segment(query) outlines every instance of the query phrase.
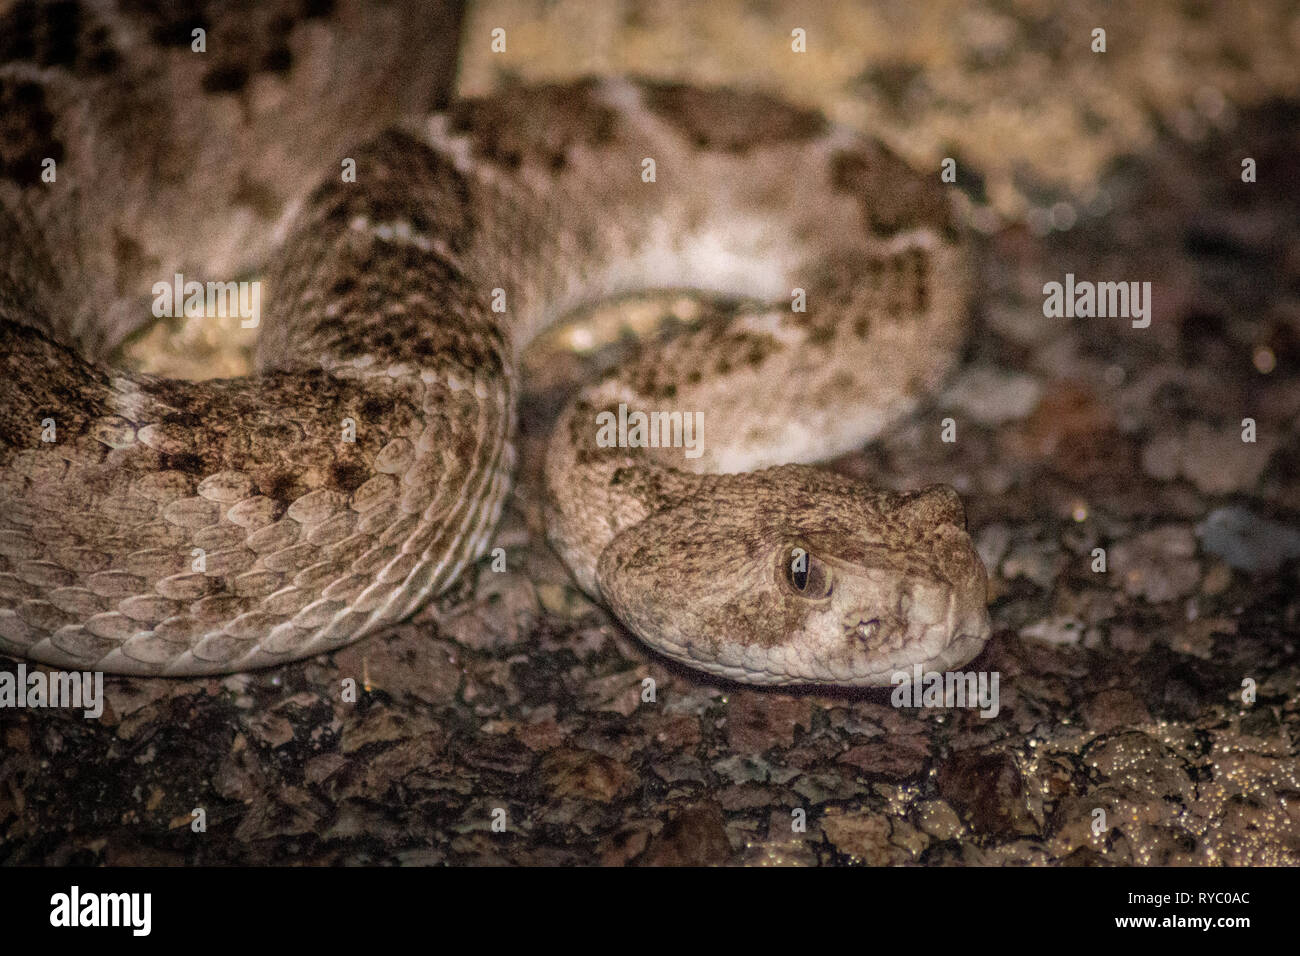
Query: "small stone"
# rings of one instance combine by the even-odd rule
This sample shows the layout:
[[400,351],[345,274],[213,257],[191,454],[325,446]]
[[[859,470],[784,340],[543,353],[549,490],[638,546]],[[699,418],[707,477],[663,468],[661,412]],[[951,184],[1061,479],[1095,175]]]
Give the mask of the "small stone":
[[590,679],[584,684],[581,695],[582,703],[591,710],[618,713],[627,718],[641,706],[642,682],[647,675],[643,667],[629,671],[617,672],[601,678]]
[[1115,649],[1129,653],[1138,654],[1146,653],[1154,643],[1153,637],[1148,630],[1135,628],[1127,625],[1115,625],[1110,632],[1110,643]]
[[777,807],[771,810],[767,826],[767,839],[774,841],[801,841],[806,839],[807,833],[795,830],[795,822],[802,814],[792,813],[789,809]]
[[249,727],[253,737],[274,749],[288,743],[294,739],[294,732],[293,727],[289,720],[277,714],[269,713],[264,713],[250,720]]
[[737,752],[755,754],[764,752],[773,747],[791,747],[798,727],[810,727],[810,704],[806,699],[740,690],[732,699],[727,712],[727,734],[730,747]]
[[988,835],[1006,836],[1035,834],[1038,828],[1030,813],[1024,780],[1012,755],[1005,753],[989,753],[962,751],[951,755],[941,768],[937,780],[939,790],[943,797],[964,812],[975,830]]
[[1047,618],[1022,628],[1022,635],[1058,645],[1075,645],[1081,642],[1086,630],[1084,623],[1076,617],[1067,615]]
[[760,757],[735,754],[715,762],[711,768],[718,774],[736,783],[767,782],[771,777],[771,766]]
[[569,619],[576,619],[589,610],[590,605],[575,588],[563,584],[543,583],[536,585],[536,596],[541,606],[547,613]]
[[1233,426],[1220,430],[1213,429],[1204,423],[1196,422],[1188,428],[1183,444],[1181,459],[1181,472],[1205,494],[1225,494],[1235,491],[1245,491],[1253,488],[1267,465],[1276,443],[1266,435],[1260,435],[1256,442],[1243,442],[1240,427]]
[[983,425],[995,426],[1008,421],[1023,419],[1032,412],[1040,399],[1042,388],[1037,380],[1028,375],[1006,372],[986,366],[975,366],[961,376],[948,392],[946,397],[948,404],[961,410],[968,416]]
[[956,839],[962,835],[964,828],[959,817],[953,808],[944,800],[937,799],[920,802],[916,808],[916,819],[921,830],[940,840]]
[[708,782],[704,769],[696,758],[685,755],[678,755],[668,760],[659,761],[651,765],[651,769],[661,779],[670,784],[689,782],[704,784]]
[[1202,618],[1190,622],[1174,631],[1169,638],[1169,647],[1176,652],[1208,660],[1213,658],[1214,634],[1236,634],[1236,622],[1228,618]]
[[1174,600],[1193,592],[1200,579],[1200,564],[1195,560],[1196,544],[1191,528],[1181,525],[1166,525],[1115,545],[1112,551],[1112,568],[1119,575],[1124,590],[1130,597],[1141,597],[1154,604]]
[[540,602],[531,582],[521,575],[488,573],[480,576],[478,590],[472,603],[438,625],[461,646],[482,650],[498,650],[518,644],[525,639],[532,628],[540,610]]
[[803,775],[792,785],[792,789],[813,804],[820,804],[833,800],[850,799],[857,795],[859,789],[856,783],[834,772],[817,772]]
[[893,838],[896,828],[914,829],[903,820],[864,810],[846,810],[836,807],[828,809],[821,822],[826,839],[840,851],[872,866],[897,865],[915,860],[914,852],[896,844]]
[[334,753],[324,753],[311,759],[304,768],[304,782],[311,785],[320,784],[347,765],[348,760],[340,754]]
[[408,696],[436,705],[446,705],[454,701],[462,680],[461,670],[456,664],[459,649],[447,642],[429,640],[428,634],[415,625],[404,625],[390,630],[379,636],[347,646],[336,652],[333,659],[340,680],[350,678],[366,690],[382,690],[396,698]]
[[767,788],[751,785],[729,785],[714,791],[714,797],[724,810],[730,812],[741,812],[770,806],[778,800],[773,791]]
[[716,803],[706,802],[682,811],[670,820],[661,833],[651,840],[649,847],[638,863],[648,866],[700,866],[725,864],[730,860],[732,849],[726,833],[725,822],[721,809]]
[[340,752],[345,753],[352,753],[373,743],[386,743],[407,738],[420,731],[407,716],[388,708],[374,708],[363,716],[355,715],[345,723],[340,741]]
[[1117,729],[1150,723],[1152,718],[1146,707],[1139,698],[1129,691],[1120,689],[1107,689],[1099,692],[1084,703],[1082,709],[1086,726],[1091,730],[1098,733],[1107,733]]
[[1223,593],[1232,584],[1232,568],[1223,561],[1212,562],[1204,577],[1201,586],[1202,593],[1208,596],[1216,596]]
[[1006,580],[1011,581],[1018,577],[1023,576],[1041,588],[1050,588],[1055,579],[1060,552],[1056,542],[1021,542],[1014,545],[1002,564],[1002,575]]
[[591,750],[572,749],[551,752],[541,759],[538,772],[547,789],[556,797],[571,797],[608,803],[634,782],[635,776],[617,761]]
[[1094,768],[1104,781],[1109,781],[1125,791],[1141,789],[1145,797],[1144,811],[1150,814],[1147,822],[1159,822],[1163,817],[1160,805],[1167,798],[1174,797],[1186,802],[1195,798],[1196,786],[1185,764],[1173,750],[1154,737],[1134,730],[1126,730],[1109,737],[1099,737],[1087,747],[1084,758],[1086,763]]
[[816,866],[819,861],[816,851],[806,840],[771,840],[746,847],[740,863],[745,866],[771,867]]
[[870,743],[852,747],[839,756],[838,762],[855,768],[863,774],[878,775],[894,779],[903,779],[917,776],[923,772],[930,753],[929,737],[913,734],[893,734]]
[[648,822],[626,826],[602,840],[598,848],[601,866],[623,866],[645,850],[650,838],[651,826]]
[[1141,460],[1144,470],[1152,477],[1160,481],[1173,481],[1177,476],[1181,467],[1182,442],[1179,436],[1162,432],[1153,437],[1142,449]]
[[650,726],[653,731],[654,740],[661,745],[664,752],[670,752],[694,747],[699,743],[701,736],[699,721],[694,715],[678,714],[654,718]]
[[1250,573],[1268,573],[1276,570],[1287,561],[1300,556],[1300,529],[1261,517],[1241,506],[1228,506],[1214,511],[1195,529],[1206,551],[1221,558],[1233,568]]
[[559,746],[564,741],[564,733],[554,719],[534,720],[532,722],[521,724],[515,728],[515,733],[518,740],[531,750],[537,752],[550,750]]

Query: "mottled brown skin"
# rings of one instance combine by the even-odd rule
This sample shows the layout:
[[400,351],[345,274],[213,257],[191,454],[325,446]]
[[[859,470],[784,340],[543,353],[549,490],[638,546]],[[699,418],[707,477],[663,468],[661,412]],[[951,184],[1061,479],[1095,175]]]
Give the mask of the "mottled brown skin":
[[[574,403],[559,423],[546,465],[554,542],[580,583],[655,647],[706,669],[753,682],[882,683],[893,665],[963,663],[988,637],[982,574],[951,491],[885,495],[801,465],[737,475],[706,475],[823,457],[859,445],[940,380],[961,341],[965,277],[942,197],[880,147],[760,95],[604,80],[519,89],[399,123],[397,112],[420,113],[418,83],[397,103],[366,87],[398,44],[398,23],[347,5],[281,22],[263,47],[221,48],[205,60],[171,44],[184,19],[141,24],[131,10],[105,20],[72,3],[81,48],[22,47],[0,69],[0,101],[16,104],[0,138],[0,254],[0,649],[52,664],[133,673],[217,673],[272,664],[332,649],[409,614],[485,552],[512,475],[517,354],[540,329],[583,302],[652,287],[681,287],[788,303],[791,288],[807,290],[807,312],[779,305],[649,350]],[[181,383],[104,366],[104,350],[144,320],[147,289],[177,271],[229,281],[267,255],[257,373],[249,378]],[[679,449],[598,448],[591,414],[618,404],[705,412],[705,455],[685,460]],[[822,596],[791,592],[781,556],[795,543],[811,552]],[[214,145],[201,162],[178,157],[198,118],[234,138]],[[320,96],[311,70],[331,37],[335,75]],[[32,181],[44,155],[61,157],[56,183]],[[280,105],[274,137],[257,104],[269,95]],[[6,14],[33,37],[47,35],[18,6]],[[324,178],[305,179],[299,164],[320,157]],[[356,183],[339,179],[342,156],[356,160]],[[655,181],[641,180],[643,158],[657,160]],[[349,123],[360,147],[332,137]],[[210,23],[210,45],[234,26]]]
[[[965,534],[963,507],[952,490],[942,485],[905,495],[867,492],[856,482],[807,466],[788,465],[737,476],[715,476],[672,500],[660,500],[650,516],[618,534],[601,554],[597,572],[602,594],[621,619],[653,645],[687,663],[748,683],[889,683],[893,674],[917,664],[940,670],[963,663],[980,650],[987,635],[983,609],[986,575]],[[785,575],[799,547],[827,579],[827,594],[800,595]],[[957,596],[921,622],[916,603]]]

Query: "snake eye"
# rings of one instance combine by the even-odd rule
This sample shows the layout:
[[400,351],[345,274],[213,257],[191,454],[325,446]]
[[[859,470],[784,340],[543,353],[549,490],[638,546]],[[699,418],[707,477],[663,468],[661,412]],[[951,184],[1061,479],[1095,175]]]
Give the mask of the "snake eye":
[[828,569],[803,547],[795,546],[782,552],[781,559],[784,580],[801,597],[812,599],[820,599],[829,596],[833,587]]

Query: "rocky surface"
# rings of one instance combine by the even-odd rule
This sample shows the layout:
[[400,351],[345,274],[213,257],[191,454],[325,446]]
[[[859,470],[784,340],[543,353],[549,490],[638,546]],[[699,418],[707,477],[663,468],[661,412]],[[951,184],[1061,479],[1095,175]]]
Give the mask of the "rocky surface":
[[[966,361],[946,391],[886,437],[832,467],[897,489],[946,480],[963,493],[972,532],[989,568],[995,638],[970,668],[1000,675],[999,710],[895,708],[890,691],[784,692],[718,684],[654,656],[576,590],[544,541],[536,474],[550,418],[568,388],[617,354],[619,345],[566,352],[563,334],[540,345],[524,420],[524,475],[496,542],[506,551],[503,571],[487,560],[455,592],[402,627],[333,655],[254,674],[185,682],[107,678],[105,712],[97,722],[70,711],[0,710],[0,863],[809,864],[1300,864],[1300,326],[1300,99],[1233,97],[1215,113],[1223,123],[1164,122],[1178,110],[1164,102],[1136,110],[1146,134],[1097,165],[1089,205],[1063,184],[1033,208],[1083,210],[1053,223],[999,208],[980,243],[980,297]],[[1042,286],[1072,272],[1082,278],[1152,282],[1154,310],[1148,329],[1121,319],[1045,319]],[[977,31],[973,76],[1002,62],[1020,64],[1072,24],[1025,14],[1041,33]],[[711,309],[676,301],[624,309],[597,342],[616,342],[627,325],[655,325],[666,311],[691,321]],[[986,202],[975,177],[960,185],[976,218]],[[1236,72],[1217,85],[1212,63],[1199,76],[1204,86],[1230,91]],[[886,75],[875,77],[862,101],[890,96]],[[1241,158],[1257,160],[1258,182],[1241,182]],[[1155,19],[1198,4],[1152,4]],[[941,441],[943,419],[956,423],[956,441]],[[1261,77],[1282,68],[1262,53]]]

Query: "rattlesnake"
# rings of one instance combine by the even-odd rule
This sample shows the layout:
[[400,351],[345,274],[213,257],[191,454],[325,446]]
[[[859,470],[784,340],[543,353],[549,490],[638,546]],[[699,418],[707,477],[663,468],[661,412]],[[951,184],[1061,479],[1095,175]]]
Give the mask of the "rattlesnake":
[[[762,94],[613,79],[512,89],[403,123],[381,114],[382,130],[353,152],[355,182],[335,173],[286,203],[271,227],[253,217],[215,243],[228,263],[235,233],[276,251],[267,265],[255,376],[188,383],[107,367],[102,354],[148,312],[142,289],[172,275],[149,205],[151,176],[195,196],[184,161],[144,164],[95,156],[141,122],[76,110],[52,71],[5,70],[0,95],[21,106],[31,142],[11,134],[0,198],[5,266],[0,276],[0,650],[62,667],[142,674],[206,674],[255,668],[329,651],[409,615],[486,553],[513,474],[517,357],[535,333],[584,303],[645,288],[680,287],[770,304],[643,351],[569,404],[555,427],[545,467],[550,539],[580,585],[655,649],[694,667],[747,683],[886,684],[897,669],[959,667],[989,638],[985,571],[966,533],[958,495],[943,485],[896,495],[802,464],[858,448],[936,386],[952,364],[964,334],[967,273],[962,243],[942,185],[915,172],[880,144]],[[678,448],[606,447],[596,421],[619,409],[702,414],[701,455]],[[38,181],[41,136],[67,144],[56,183]],[[136,235],[95,231],[95,217],[139,225]],[[209,166],[193,174],[201,186],[224,175]],[[326,173],[340,153],[315,158]]]

